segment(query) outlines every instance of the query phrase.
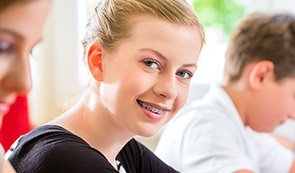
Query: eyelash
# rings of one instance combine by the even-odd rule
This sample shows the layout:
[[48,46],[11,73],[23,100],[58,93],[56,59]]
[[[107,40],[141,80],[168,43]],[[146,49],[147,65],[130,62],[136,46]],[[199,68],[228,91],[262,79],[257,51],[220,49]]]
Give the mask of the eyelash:
[[[181,71],[179,71],[175,74],[177,75],[184,79],[191,79],[193,77],[193,73],[189,71],[185,70]],[[184,77],[180,76],[184,73],[188,75],[188,77]]]
[[[152,59],[145,59],[143,62],[146,66],[152,69],[156,69],[160,70],[161,68],[161,63],[156,60]],[[177,75],[182,78],[186,80],[188,80],[192,78],[193,77],[193,73],[187,70],[182,70],[177,72],[176,71],[176,75]],[[156,64],[157,66],[156,68],[150,67],[153,65]],[[187,77],[183,77],[183,74],[188,75]]]
[[[156,69],[160,70],[161,66],[160,62],[157,61],[152,59],[145,59],[143,62],[145,65],[152,69]],[[155,64],[158,66],[155,68],[151,67],[151,65],[152,65]]]
[[[16,54],[18,53],[17,47],[14,47],[16,46],[6,41],[1,41],[0,39],[0,56],[3,57],[7,57],[13,55],[15,55],[17,56],[15,57],[19,57]],[[33,48],[29,51],[28,55],[31,59],[35,60],[37,56],[35,56],[35,54],[33,50],[35,48]]]

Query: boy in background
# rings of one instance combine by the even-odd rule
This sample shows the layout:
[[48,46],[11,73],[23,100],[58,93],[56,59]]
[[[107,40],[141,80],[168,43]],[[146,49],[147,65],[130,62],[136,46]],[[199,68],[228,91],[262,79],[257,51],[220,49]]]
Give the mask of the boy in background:
[[271,14],[253,13],[240,22],[233,34],[227,52],[225,65],[224,80],[220,86],[212,85],[202,101],[194,104],[167,126],[159,142],[156,153],[163,160],[181,172],[224,173],[234,172],[239,173],[250,173],[254,172],[267,173],[280,173],[295,172],[292,152],[283,147],[270,135],[257,132],[272,132],[274,128],[295,114],[295,16],[288,14]]

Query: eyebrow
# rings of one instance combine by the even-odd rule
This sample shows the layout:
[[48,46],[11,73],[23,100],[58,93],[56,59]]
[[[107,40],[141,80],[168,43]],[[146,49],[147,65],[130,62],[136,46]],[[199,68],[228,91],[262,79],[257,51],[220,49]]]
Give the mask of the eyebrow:
[[24,40],[23,36],[22,36],[16,32],[12,30],[0,28],[0,32],[2,32],[7,34],[14,35],[12,36],[18,39]]
[[[157,51],[153,49],[145,48],[147,49],[143,48],[145,49],[141,49],[139,50],[146,51],[150,51],[157,55],[159,57],[164,60],[168,60],[167,59],[164,55]],[[182,66],[184,67],[197,67],[197,64],[193,63],[189,64],[186,64]]]

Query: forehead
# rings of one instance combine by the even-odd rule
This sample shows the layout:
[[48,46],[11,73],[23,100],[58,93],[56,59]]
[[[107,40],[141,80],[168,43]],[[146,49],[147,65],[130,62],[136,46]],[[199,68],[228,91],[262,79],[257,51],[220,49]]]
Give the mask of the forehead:
[[49,0],[35,0],[33,1],[29,1],[25,3],[20,3],[10,6],[6,8],[2,11],[0,13],[0,29],[5,30],[9,30],[19,34],[28,39],[33,39],[37,37],[41,37],[41,34],[43,29],[43,25],[49,9]]
[[160,52],[165,54],[166,56],[171,57],[179,56],[184,57],[193,57],[197,58],[197,54],[198,55],[201,48],[201,38],[197,28],[197,26],[187,26],[175,24],[155,17],[149,16],[140,16],[132,20],[131,25],[130,37],[127,42],[137,48],[142,49],[147,48],[151,48],[155,50],[160,50]]

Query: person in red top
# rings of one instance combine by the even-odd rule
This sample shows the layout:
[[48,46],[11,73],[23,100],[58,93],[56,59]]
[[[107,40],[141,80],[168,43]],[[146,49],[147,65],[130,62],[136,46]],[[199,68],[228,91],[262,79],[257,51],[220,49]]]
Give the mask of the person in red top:
[[27,95],[21,95],[17,97],[15,102],[10,106],[10,109],[8,113],[3,117],[2,126],[0,132],[0,142],[6,152],[9,148],[18,137],[30,131],[32,128],[29,117],[28,99]]
[[[25,95],[31,88],[31,78],[29,60],[29,55],[34,46],[42,39],[43,27],[49,8],[50,0],[1,0],[0,3],[0,124],[1,126],[3,116],[7,114],[11,106],[19,95]],[[4,152],[2,147],[0,144],[0,173],[3,172],[7,173],[11,172],[15,172],[9,163],[4,160]],[[12,127],[16,124],[8,124]]]

